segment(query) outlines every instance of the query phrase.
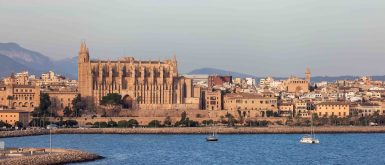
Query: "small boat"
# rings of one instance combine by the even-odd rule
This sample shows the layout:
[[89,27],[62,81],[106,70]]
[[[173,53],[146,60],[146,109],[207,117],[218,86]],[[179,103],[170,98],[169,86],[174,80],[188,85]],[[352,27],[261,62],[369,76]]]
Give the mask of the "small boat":
[[313,114],[311,117],[311,133],[310,135],[306,135],[301,138],[300,143],[307,144],[318,144],[321,142],[316,138],[315,137],[313,125]]
[[311,144],[319,144],[320,142],[319,140],[314,137],[310,135],[305,135],[305,136],[301,138],[300,143]]
[[215,134],[214,132],[211,136],[210,134],[206,139],[206,141],[218,141],[218,139],[216,135]]

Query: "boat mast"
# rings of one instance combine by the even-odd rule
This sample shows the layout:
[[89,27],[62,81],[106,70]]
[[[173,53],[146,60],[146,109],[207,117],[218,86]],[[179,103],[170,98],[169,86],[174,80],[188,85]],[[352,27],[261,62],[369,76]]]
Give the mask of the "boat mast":
[[315,137],[313,125],[313,113],[311,113],[311,134],[314,139]]

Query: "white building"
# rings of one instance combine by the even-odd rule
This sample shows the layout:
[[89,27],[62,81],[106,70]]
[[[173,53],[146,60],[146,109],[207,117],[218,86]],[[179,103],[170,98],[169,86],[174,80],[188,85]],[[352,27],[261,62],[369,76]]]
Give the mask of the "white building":
[[251,86],[255,86],[256,82],[255,79],[251,78],[245,78],[246,82],[247,85]]

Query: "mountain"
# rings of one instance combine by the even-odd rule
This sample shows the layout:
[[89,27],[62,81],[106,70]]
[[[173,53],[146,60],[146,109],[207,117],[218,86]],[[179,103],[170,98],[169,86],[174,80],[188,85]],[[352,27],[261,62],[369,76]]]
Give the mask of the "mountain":
[[[218,75],[230,75],[234,77],[239,77],[243,78],[247,77],[251,77],[255,78],[257,82],[261,79],[266,77],[259,77],[247,74],[229,71],[224,70],[220,69],[212,68],[203,68],[199,69],[196,69],[188,73],[189,74],[196,74],[213,75],[217,74]],[[325,81],[330,82],[334,82],[338,80],[355,80],[359,78],[359,76],[352,76],[346,75],[348,76],[315,76],[311,77],[311,81],[314,82],[320,82]],[[385,81],[385,75],[381,75],[383,76],[369,76],[373,79],[371,80]],[[284,80],[288,78],[289,77],[272,77],[276,80]]]
[[0,43],[0,73],[0,77],[10,76],[13,73],[19,72],[25,70],[29,71],[30,74],[34,74],[39,76],[43,73],[47,72],[51,70],[59,74],[72,79],[77,79],[77,57],[69,58],[61,60],[56,61],[52,61],[49,57],[42,54],[36,51],[30,50],[22,47],[16,43]]
[[0,77],[4,77],[8,76],[12,73],[15,73],[20,72],[26,70],[32,71],[32,69],[19,63],[5,55],[0,54]]
[[77,57],[76,55],[75,57],[62,59],[63,60],[54,61],[54,70],[62,75],[66,77],[68,77],[72,79],[77,79],[78,70]]
[[[15,43],[0,43],[0,54],[1,54],[10,58],[8,59],[3,59],[6,60],[12,59],[14,64],[15,62],[21,65],[17,65],[18,67],[23,68],[22,66],[29,68],[29,71],[34,74],[40,74],[49,70],[53,67],[50,58],[38,52],[34,51],[24,48],[19,45]],[[1,70],[1,74],[10,74],[11,70]]]
[[189,74],[197,74],[212,75],[216,75],[214,74],[221,75],[230,75],[234,77],[238,77],[242,78],[251,77],[255,78],[257,77],[247,74],[241,73],[229,71],[220,69],[212,68],[202,68],[200,69],[196,69],[188,73]]

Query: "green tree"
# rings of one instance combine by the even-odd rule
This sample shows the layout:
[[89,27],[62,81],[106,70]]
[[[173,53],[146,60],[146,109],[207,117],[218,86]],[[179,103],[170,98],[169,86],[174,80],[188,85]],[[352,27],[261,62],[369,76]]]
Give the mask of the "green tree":
[[82,100],[80,93],[79,95],[78,95],[73,99],[71,103],[72,103],[72,107],[73,113],[71,114],[75,117],[77,117],[81,116],[82,110],[84,110],[85,109],[87,104],[86,103],[86,102]]
[[108,120],[107,127],[114,128],[112,127],[117,127],[118,126],[116,122],[111,120],[109,122]]
[[170,116],[167,116],[164,121],[164,125],[167,126],[172,126],[172,121]]
[[134,119],[130,119],[128,122],[128,127],[132,127],[137,126],[139,125],[138,121]]
[[19,128],[23,128],[23,124],[24,125],[22,122],[18,121],[16,121],[15,123],[15,127],[16,126]]
[[190,120],[188,118],[187,126],[190,127],[198,127],[199,126],[199,122],[198,121]]
[[38,117],[40,118],[34,118],[30,121],[29,126],[34,127],[45,127],[50,124],[50,122],[42,119],[43,118]]
[[40,102],[39,106],[35,108],[33,112],[33,116],[38,117],[42,117],[51,116],[51,112],[48,111],[50,110],[48,110],[51,105],[51,102],[49,94],[45,93],[42,93],[40,96]]
[[106,106],[114,106],[121,105],[121,100],[122,96],[120,94],[116,93],[109,93],[105,96],[103,96],[101,101],[100,104]]
[[78,123],[76,120],[67,120],[63,123],[68,127],[73,127],[79,124]]
[[63,111],[64,116],[67,117],[71,116],[72,112],[70,108],[67,106],[66,106]]
[[117,127],[123,128],[127,128],[128,126],[128,121],[124,120],[119,120],[121,121],[118,121],[117,125],[119,126]]
[[207,126],[211,125],[215,122],[211,119],[209,120],[203,120],[202,123],[203,124]]
[[268,117],[272,117],[274,115],[272,110],[268,110],[267,112],[266,110],[266,116]]
[[242,114],[241,110],[239,109],[237,110],[240,122],[243,123],[244,117]]
[[13,127],[11,125],[2,121],[0,121],[0,126],[1,128],[5,126],[5,127],[10,128],[8,127]]
[[176,126],[187,126],[189,119],[187,117],[187,113],[186,112],[182,112],[181,114],[181,118],[180,121],[176,122],[175,125]]
[[234,116],[229,113],[227,113],[225,117],[227,117],[228,125],[229,126],[235,126],[235,121]]
[[183,113],[182,111],[180,123],[181,121],[182,123],[186,120],[187,114],[185,111]]
[[160,121],[156,120],[153,120],[149,122],[148,127],[161,127],[162,126]]
[[95,127],[102,128],[107,128],[108,125],[107,122],[95,122],[94,125]]

